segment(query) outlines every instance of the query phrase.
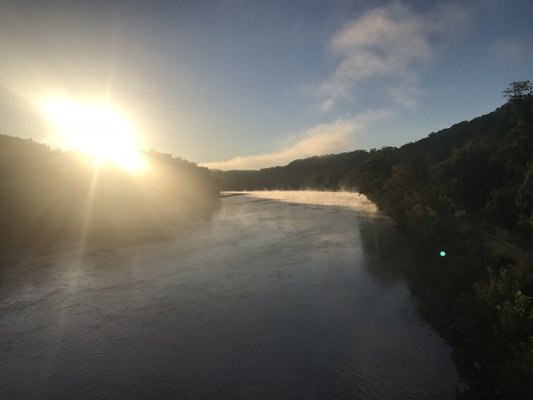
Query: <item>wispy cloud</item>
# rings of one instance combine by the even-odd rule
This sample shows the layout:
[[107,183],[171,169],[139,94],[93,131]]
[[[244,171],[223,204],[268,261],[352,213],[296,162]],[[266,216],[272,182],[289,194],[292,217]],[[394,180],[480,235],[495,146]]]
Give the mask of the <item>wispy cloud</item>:
[[435,41],[448,39],[464,29],[466,25],[467,13],[457,5],[441,4],[427,14],[418,13],[399,1],[395,1],[387,5],[367,11],[350,22],[334,34],[327,48],[338,60],[338,64],[332,74],[316,88],[321,98],[320,110],[329,111],[340,102],[356,96],[358,87],[364,82],[380,78],[379,84],[392,101],[405,106],[412,106],[420,90],[417,85],[419,69],[433,57],[435,50]]
[[320,155],[351,150],[356,147],[355,134],[361,132],[366,125],[374,121],[385,119],[391,117],[391,112],[386,110],[378,110],[364,113],[356,117],[347,119],[338,119],[334,121],[313,126],[298,135],[293,135],[286,140],[286,145],[277,151],[245,156],[237,156],[225,161],[203,163],[202,165],[211,169],[232,170],[257,169],[274,166],[284,165],[296,159],[317,155]]
[[[408,108],[415,107],[420,94],[419,75],[421,70],[434,56],[440,46],[466,28],[468,15],[460,6],[444,3],[425,13],[417,12],[398,0],[387,5],[369,10],[349,22],[332,36],[326,48],[335,59],[337,63],[330,75],[320,84],[302,86],[303,90],[318,96],[321,110],[332,111],[339,103],[356,98],[371,86],[374,96],[378,93],[386,99],[377,107]],[[256,169],[286,164],[295,159],[317,155],[351,150],[357,147],[356,134],[361,133],[368,124],[391,116],[393,112],[375,108],[352,118],[340,118],[328,123],[319,124],[309,128],[297,135],[292,135],[278,151],[251,155],[237,156],[225,161],[203,163],[206,167],[223,170],[242,169]]]

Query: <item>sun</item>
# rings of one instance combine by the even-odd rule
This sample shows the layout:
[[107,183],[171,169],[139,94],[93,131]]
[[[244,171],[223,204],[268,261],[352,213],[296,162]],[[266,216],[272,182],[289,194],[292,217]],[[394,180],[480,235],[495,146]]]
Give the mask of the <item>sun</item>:
[[44,113],[59,131],[62,136],[62,147],[69,149],[75,149],[93,156],[97,162],[110,161],[120,167],[132,172],[143,170],[144,162],[139,149],[139,143],[132,124],[118,108],[108,101],[81,101],[65,98],[50,99],[44,103]]

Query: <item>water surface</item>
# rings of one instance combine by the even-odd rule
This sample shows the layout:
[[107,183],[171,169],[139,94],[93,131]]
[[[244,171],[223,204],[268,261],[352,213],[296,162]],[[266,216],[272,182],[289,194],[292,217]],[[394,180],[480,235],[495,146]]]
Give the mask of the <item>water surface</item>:
[[388,220],[378,215],[368,201],[345,194],[306,193],[258,194],[225,198],[218,213],[209,221],[204,221],[178,233],[172,239],[112,248],[101,246],[81,251],[76,246],[64,247],[43,255],[25,255],[4,265],[0,273],[0,391],[3,399],[28,398],[61,399],[126,398],[241,399],[453,399],[458,377],[447,346],[419,317],[405,283],[394,275],[394,265],[404,261],[394,251],[394,229]]

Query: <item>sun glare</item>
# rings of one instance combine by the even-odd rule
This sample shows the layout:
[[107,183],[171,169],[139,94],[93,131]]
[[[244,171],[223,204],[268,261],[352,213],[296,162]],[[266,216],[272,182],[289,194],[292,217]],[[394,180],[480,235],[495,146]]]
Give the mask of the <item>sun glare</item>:
[[54,124],[63,137],[62,147],[79,150],[94,157],[96,161],[110,161],[123,168],[130,171],[138,171],[143,168],[144,162],[140,152],[135,130],[126,117],[114,106],[107,102],[85,102],[66,99],[54,99],[46,102],[44,106],[45,114]]

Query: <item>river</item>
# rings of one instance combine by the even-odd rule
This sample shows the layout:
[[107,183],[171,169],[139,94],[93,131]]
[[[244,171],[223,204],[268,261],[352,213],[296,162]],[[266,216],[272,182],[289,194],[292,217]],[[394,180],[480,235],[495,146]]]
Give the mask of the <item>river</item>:
[[98,246],[81,251],[75,246],[61,246],[45,254],[25,254],[5,262],[0,271],[0,391],[2,399],[246,399],[454,399],[458,376],[447,345],[420,318],[406,283],[393,271],[396,264],[404,261],[396,243],[394,226],[377,212],[372,204],[352,193],[273,192],[227,197],[211,219],[199,222],[164,239],[114,247]]

